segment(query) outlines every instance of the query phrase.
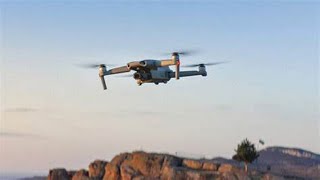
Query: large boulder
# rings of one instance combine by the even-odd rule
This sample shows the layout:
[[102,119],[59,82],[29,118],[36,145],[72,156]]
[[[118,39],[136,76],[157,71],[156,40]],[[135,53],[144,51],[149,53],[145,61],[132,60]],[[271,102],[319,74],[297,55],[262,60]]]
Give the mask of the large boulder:
[[118,165],[117,164],[109,163],[106,166],[105,170],[105,174],[103,178],[103,180],[120,180],[121,176],[120,175],[120,169]]
[[205,161],[207,162],[203,162],[202,170],[203,168],[203,170],[212,171],[217,171],[220,165],[221,164],[217,164],[213,162]]
[[66,169],[62,168],[55,168],[57,169],[53,169],[49,171],[49,174],[47,178],[49,180],[68,180],[72,179],[70,178],[68,173]]
[[73,175],[72,180],[89,180],[89,175],[88,171],[87,171],[83,169],[82,169],[78,171]]
[[184,159],[182,163],[183,166],[193,169],[202,169],[203,163],[201,161],[197,160],[188,159]]
[[161,172],[162,164],[164,160],[164,156],[163,155],[155,154],[150,154],[143,152],[134,152],[136,153],[132,153],[128,158],[123,161],[122,166],[127,166],[131,167],[134,171],[138,172],[143,175],[146,176],[151,176],[156,178],[160,176]]
[[163,167],[168,167],[181,166],[182,162],[182,159],[171,155],[151,153],[147,153],[138,151],[140,152],[126,153],[118,155],[109,162],[106,167],[105,170],[104,180],[119,179],[159,179],[162,173]]
[[[213,171],[217,171],[220,165],[215,163],[211,161],[205,160],[200,160],[188,159],[184,159],[182,162],[182,166],[185,167],[196,170],[200,170]],[[230,168],[232,168],[231,166]]]
[[89,168],[89,177],[92,179],[102,179],[105,173],[105,169],[108,162],[101,160],[95,160],[94,162],[90,163]]
[[220,173],[231,172],[239,172],[240,170],[240,169],[230,164],[221,164],[218,169],[218,170]]

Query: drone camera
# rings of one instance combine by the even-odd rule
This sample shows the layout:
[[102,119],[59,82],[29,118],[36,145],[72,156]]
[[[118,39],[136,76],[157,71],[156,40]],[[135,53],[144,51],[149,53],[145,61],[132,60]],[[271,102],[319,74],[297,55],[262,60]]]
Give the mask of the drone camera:
[[127,64],[128,69],[133,69],[141,66],[142,65],[141,62],[137,61],[133,62],[131,62]]
[[139,73],[134,73],[134,79],[139,80],[137,79],[141,79],[141,74]]

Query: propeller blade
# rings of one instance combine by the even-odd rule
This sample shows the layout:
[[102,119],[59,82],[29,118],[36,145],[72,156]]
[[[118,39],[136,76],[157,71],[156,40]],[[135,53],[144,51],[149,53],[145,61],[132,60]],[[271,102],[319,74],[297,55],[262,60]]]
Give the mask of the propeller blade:
[[174,51],[170,53],[163,53],[163,55],[172,55],[174,53],[178,53],[176,54],[187,56],[192,55],[197,53],[197,50],[181,50],[179,51]]
[[83,68],[95,69],[99,67],[100,65],[111,66],[111,67],[116,65],[112,64],[106,64],[92,63],[88,63],[86,64],[76,64],[76,66]]
[[178,53],[180,55],[190,55],[195,54],[196,51],[192,50],[186,50],[184,51],[179,51],[175,52]]
[[184,67],[197,67],[202,65],[206,66],[210,66],[222,64],[227,63],[227,61],[223,61],[221,62],[207,63],[194,64],[186,65],[181,66]]

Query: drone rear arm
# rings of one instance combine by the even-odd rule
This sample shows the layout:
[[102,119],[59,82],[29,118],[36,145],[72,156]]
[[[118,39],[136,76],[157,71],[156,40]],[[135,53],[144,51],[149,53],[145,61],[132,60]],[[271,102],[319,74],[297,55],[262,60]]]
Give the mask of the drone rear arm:
[[[206,72],[194,71],[180,71],[180,77],[196,76],[198,75],[205,76],[207,75]],[[175,72],[170,72],[169,74],[170,78],[175,78],[176,76],[175,77]]]
[[164,60],[160,60],[158,66],[163,67],[168,66],[175,65],[175,61],[174,61],[171,59],[166,59]]

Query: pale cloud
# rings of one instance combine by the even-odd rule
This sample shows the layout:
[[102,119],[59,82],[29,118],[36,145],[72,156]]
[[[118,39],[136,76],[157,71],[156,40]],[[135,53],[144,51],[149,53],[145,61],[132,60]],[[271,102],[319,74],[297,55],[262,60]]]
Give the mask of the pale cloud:
[[6,112],[34,112],[38,110],[39,109],[24,107],[17,107],[13,108],[9,108],[4,110]]
[[34,134],[29,133],[25,133],[11,132],[0,132],[0,138],[43,138],[42,136]]

